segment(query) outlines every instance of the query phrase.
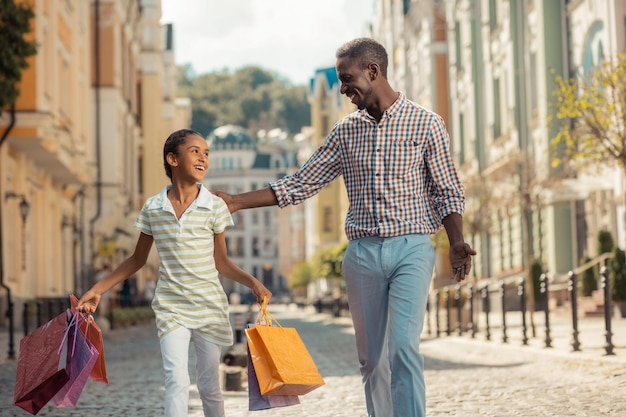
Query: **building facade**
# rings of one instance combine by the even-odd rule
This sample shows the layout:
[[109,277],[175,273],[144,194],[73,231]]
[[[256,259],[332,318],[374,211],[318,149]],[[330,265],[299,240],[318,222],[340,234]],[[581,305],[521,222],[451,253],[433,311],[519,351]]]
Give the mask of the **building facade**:
[[[250,135],[246,129],[231,124],[216,128],[207,138],[209,145],[209,171],[204,181],[208,189],[235,194],[266,188],[268,183],[294,171],[297,165],[296,155],[291,142],[284,132],[279,131],[261,132],[256,138]],[[240,268],[256,277],[277,296],[289,294],[288,277],[292,266],[289,257],[279,257],[279,247],[283,247],[283,253],[292,253],[288,248],[297,247],[299,233],[294,226],[292,208],[280,209],[274,206],[238,211],[233,214],[234,226],[226,230],[226,238],[229,258]],[[236,293],[244,296],[244,300],[248,301],[250,291],[240,284],[223,278],[222,283],[227,294]]]
[[[473,272],[474,279],[497,279],[523,274],[536,261],[555,278],[561,279],[576,266],[583,255],[596,256],[598,230],[610,230],[621,247],[625,245],[626,226],[624,222],[624,178],[620,170],[608,168],[599,174],[590,172],[568,172],[551,164],[557,153],[550,143],[556,132],[548,121],[554,109],[551,99],[556,75],[567,77],[587,73],[602,58],[624,51],[626,5],[621,1],[564,0],[560,1],[538,0],[378,0],[372,36],[382,41],[390,53],[390,79],[397,89],[405,88],[408,97],[438,112],[449,113],[446,119],[451,136],[452,151],[467,189],[467,210],[464,220],[465,236],[477,250]],[[447,62],[444,77],[436,58]],[[445,36],[439,32],[445,26]]]
[[[160,0],[29,1],[35,15],[29,37],[37,42],[37,54],[30,58],[28,68],[24,71],[16,107],[16,120],[13,127],[5,114],[0,120],[0,128],[9,130],[6,140],[0,147],[0,189],[2,193],[2,269],[1,310],[5,312],[8,290],[18,311],[24,302],[36,298],[64,298],[70,293],[82,294],[92,283],[95,270],[105,263],[115,266],[133,250],[137,233],[132,226],[145,198],[167,180],[163,172],[161,151],[165,138],[174,127],[189,127],[191,111],[188,101],[175,99],[175,76],[171,46],[171,28],[160,25]],[[140,274],[157,274],[157,259]],[[22,200],[28,204],[28,211],[22,214],[19,208]]]

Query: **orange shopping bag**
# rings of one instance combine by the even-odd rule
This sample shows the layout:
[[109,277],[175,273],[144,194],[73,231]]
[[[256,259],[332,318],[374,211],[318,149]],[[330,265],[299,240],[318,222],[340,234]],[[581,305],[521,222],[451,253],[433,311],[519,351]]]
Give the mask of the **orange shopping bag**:
[[272,319],[267,310],[267,305],[263,301],[257,324],[245,330],[251,358],[257,378],[261,395],[303,395],[321,386],[325,383],[307,349],[295,328],[283,328],[277,321]]
[[[98,356],[95,364],[89,376],[90,379],[107,384],[108,384],[108,380],[105,362],[103,339],[101,330],[95,321],[92,315],[88,315],[86,320],[81,322],[80,329],[93,346],[98,352]],[[71,293],[70,297],[72,313],[75,313],[78,302],[78,299]]]

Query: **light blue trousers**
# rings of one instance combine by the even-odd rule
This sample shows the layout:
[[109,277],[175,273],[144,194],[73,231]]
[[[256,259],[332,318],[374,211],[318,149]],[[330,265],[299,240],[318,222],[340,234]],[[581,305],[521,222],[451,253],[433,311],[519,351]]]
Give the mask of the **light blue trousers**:
[[425,387],[423,373],[424,362],[419,350],[420,338],[423,328],[428,293],[434,266],[434,249],[428,235],[407,235],[389,238],[370,237],[349,241],[342,268],[347,287],[349,305],[355,330],[357,350],[364,387],[368,417],[425,417]]
[[221,351],[221,347],[210,341],[198,331],[179,327],[160,339],[160,344],[165,374],[165,417],[176,417],[187,416],[189,412],[188,408],[190,381],[188,369],[189,351],[190,343],[192,339],[195,348],[196,360],[197,386],[203,406],[204,417],[224,417],[224,404],[219,383],[219,367]]

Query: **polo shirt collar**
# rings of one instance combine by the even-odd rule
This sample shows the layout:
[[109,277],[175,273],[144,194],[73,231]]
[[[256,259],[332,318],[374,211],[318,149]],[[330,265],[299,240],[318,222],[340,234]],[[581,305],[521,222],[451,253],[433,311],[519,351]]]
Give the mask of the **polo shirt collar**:
[[[155,196],[150,202],[148,209],[160,209],[168,211],[173,211],[172,205],[167,196],[167,192],[171,189],[172,185],[168,184],[162,189],[160,193]],[[213,198],[214,198],[213,194],[201,183],[197,183],[199,190],[199,194],[189,207],[195,208],[200,207],[209,210],[211,210]]]

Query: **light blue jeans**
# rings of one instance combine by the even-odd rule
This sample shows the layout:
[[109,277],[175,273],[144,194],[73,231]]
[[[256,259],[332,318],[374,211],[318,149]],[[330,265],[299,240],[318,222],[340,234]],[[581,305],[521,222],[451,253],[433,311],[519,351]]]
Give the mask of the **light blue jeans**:
[[224,417],[224,404],[219,382],[219,367],[221,351],[220,346],[208,340],[200,332],[179,327],[161,338],[160,344],[165,374],[165,417],[172,417],[188,416],[188,407],[190,379],[188,370],[189,350],[190,342],[193,337],[196,357],[197,385],[203,407],[204,417]]
[[434,266],[434,249],[428,235],[405,235],[391,238],[370,237],[358,239],[349,242],[342,266],[343,274],[346,282],[349,305],[355,330],[357,350],[364,387],[368,417],[425,417],[425,388],[423,372],[424,365],[423,358],[419,351],[420,338],[423,328],[428,293]]

